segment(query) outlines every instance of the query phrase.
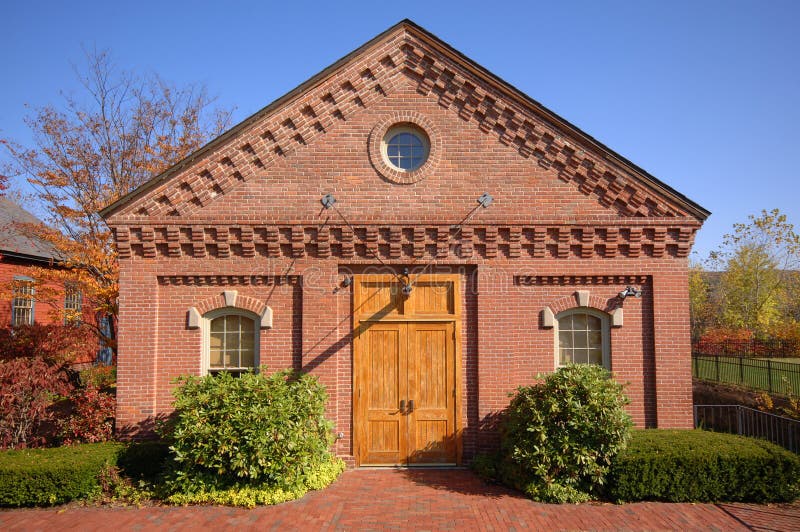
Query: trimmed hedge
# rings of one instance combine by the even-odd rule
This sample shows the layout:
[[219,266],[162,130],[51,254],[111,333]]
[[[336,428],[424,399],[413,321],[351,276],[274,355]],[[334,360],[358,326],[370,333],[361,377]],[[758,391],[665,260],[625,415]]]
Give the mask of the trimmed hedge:
[[15,450],[0,453],[0,507],[42,506],[60,504],[74,500],[90,498],[101,493],[100,476],[103,469],[116,464],[118,454],[123,446],[117,443],[98,443],[56,448]]
[[648,500],[679,502],[719,502],[726,501],[777,502],[792,501],[800,495],[800,457],[780,447],[763,440],[698,430],[653,430],[634,431],[627,449],[617,456],[610,471],[607,494],[609,498],[618,502]]

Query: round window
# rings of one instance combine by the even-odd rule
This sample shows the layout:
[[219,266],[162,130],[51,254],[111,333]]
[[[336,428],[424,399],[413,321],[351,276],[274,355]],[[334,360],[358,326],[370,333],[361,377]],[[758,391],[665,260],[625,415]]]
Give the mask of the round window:
[[383,139],[383,156],[391,168],[406,172],[413,172],[425,164],[429,155],[430,143],[426,134],[417,128],[406,125],[400,125],[389,128]]

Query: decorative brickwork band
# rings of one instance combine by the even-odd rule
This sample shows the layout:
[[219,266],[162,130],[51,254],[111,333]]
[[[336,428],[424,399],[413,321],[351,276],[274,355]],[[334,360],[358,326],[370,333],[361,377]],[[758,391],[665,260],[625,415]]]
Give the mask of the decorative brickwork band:
[[644,226],[624,227],[597,227],[575,226],[554,227],[496,226],[491,225],[465,227],[460,234],[450,226],[363,226],[352,229],[340,226],[295,225],[284,227],[267,226],[163,227],[129,227],[116,229],[119,258],[192,257],[197,258],[210,257],[222,259],[233,257],[280,257],[297,258],[307,256],[315,258],[373,259],[376,255],[385,260],[433,259],[450,260],[509,258],[544,258],[581,259],[627,257],[633,258],[642,256],[684,258],[688,256],[694,233],[681,227]]

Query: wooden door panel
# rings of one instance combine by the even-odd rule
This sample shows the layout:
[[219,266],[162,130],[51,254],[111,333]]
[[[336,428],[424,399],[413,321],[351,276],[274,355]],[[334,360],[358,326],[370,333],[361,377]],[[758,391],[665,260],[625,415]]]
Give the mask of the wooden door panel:
[[388,330],[373,326],[368,330],[369,346],[368,351],[369,379],[366,383],[368,390],[368,408],[372,411],[379,411],[397,409],[400,399],[400,343],[406,339],[401,337],[401,331],[399,327]]
[[412,395],[419,410],[447,408],[447,381],[448,365],[446,345],[447,341],[447,331],[440,327],[427,327],[423,329],[414,326],[415,337],[413,346],[414,364],[409,366],[410,370],[416,373],[412,376],[417,382]]
[[404,300],[401,293],[401,286],[394,278],[383,280],[357,279],[355,288],[356,292],[355,297],[356,302],[355,313],[373,319],[379,319],[386,316],[403,314]]
[[[388,275],[359,275],[354,278],[353,307],[355,324],[354,343],[354,434],[357,463],[364,465],[456,464],[458,457],[456,414],[456,324],[460,318],[459,285],[457,274],[426,274],[408,277],[414,283],[410,297],[402,296],[402,278]],[[413,410],[408,408],[410,401],[414,402]]]
[[410,436],[412,440],[409,444],[411,450],[408,461],[412,465],[433,464],[437,465],[446,464],[455,464],[455,445],[453,433],[446,420],[417,420],[413,425]]
[[455,376],[454,327],[453,323],[410,323],[408,334],[409,338],[408,357],[408,388],[409,398],[414,400],[415,408],[408,416],[409,430],[409,463],[419,464],[432,463],[456,463],[455,420]]
[[420,281],[415,284],[414,289],[409,299],[415,314],[425,315],[429,314],[442,315],[452,314],[454,310],[454,282],[450,280],[437,281],[433,280],[431,281]]
[[407,454],[407,419],[399,408],[400,400],[407,395],[406,337],[404,324],[376,323],[371,325],[362,333],[364,350],[362,354],[364,370],[362,381],[362,402],[365,413],[365,426],[360,432],[362,440],[362,462],[366,464],[389,464],[393,465],[403,463]]

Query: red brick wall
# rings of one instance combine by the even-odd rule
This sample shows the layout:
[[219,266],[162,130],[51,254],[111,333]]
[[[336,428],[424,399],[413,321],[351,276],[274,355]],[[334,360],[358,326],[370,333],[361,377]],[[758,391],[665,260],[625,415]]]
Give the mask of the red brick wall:
[[[543,306],[564,310],[577,290],[588,290],[600,311],[620,303],[612,298],[629,283],[644,289],[643,298],[623,301],[624,325],[611,331],[611,365],[619,380],[629,382],[630,410],[638,426],[690,427],[692,422],[687,273],[687,256],[699,222],[673,200],[638,184],[630,174],[621,182],[598,156],[590,165],[577,162],[577,148],[545,123],[536,122],[538,143],[546,142],[539,156],[507,135],[514,123],[535,119],[510,106],[490,120],[494,108],[470,114],[426,85],[426,78],[387,66],[399,44],[391,37],[276,113],[200,159],[112,216],[121,257],[120,333],[118,380],[118,427],[148,428],[148,419],[170,410],[170,378],[200,371],[199,331],[186,328],[186,309],[230,289],[269,304],[275,314],[275,328],[261,333],[261,350],[271,367],[298,366],[319,376],[330,392],[329,414],[344,437],[335,445],[338,455],[352,455],[352,397],[351,292],[339,285],[348,274],[379,266],[375,253],[393,268],[416,268],[434,258],[437,271],[462,272],[462,418],[465,458],[492,444],[491,417],[508,403],[508,393],[555,367],[553,331],[540,325]],[[378,171],[380,167],[370,155],[371,133],[379,124],[410,119],[424,126],[433,140],[432,167],[417,183],[397,184]],[[496,199],[488,209],[478,211],[465,232],[457,234],[449,228],[472,210],[480,193],[489,191]],[[333,211],[322,211],[319,199],[333,192],[339,209],[357,228],[352,234]],[[288,274],[294,281],[284,285],[273,284]]]
[[[33,277],[30,271],[29,263],[8,257],[2,257],[0,260],[0,286],[6,286],[17,276]],[[36,323],[45,324],[54,323],[62,323],[62,319],[58,316],[54,317],[54,310],[60,311],[63,310],[63,299],[58,303],[62,306],[56,310],[52,305],[41,302],[35,302],[34,307],[34,319]],[[0,302],[0,327],[6,327],[11,325],[12,311],[12,298],[9,294],[9,297]]]
[[[462,272],[462,425],[465,429],[464,453],[467,458],[477,449],[492,445],[494,439],[482,430],[507,403],[509,391],[534,381],[537,373],[552,372],[555,366],[554,331],[541,326],[541,314],[545,305],[556,311],[576,304],[575,290],[589,290],[593,307],[604,308],[598,301],[614,303],[616,294],[627,285],[614,278],[642,278],[643,298],[627,298],[621,304],[625,315],[622,327],[611,327],[611,366],[619,381],[628,383],[627,390],[632,402],[629,410],[638,426],[691,427],[691,384],[687,313],[670,310],[652,313],[654,308],[679,309],[685,306],[686,289],[684,260],[634,261],[620,260],[602,262],[603,270],[619,272],[611,277],[596,276],[598,264],[590,260],[566,267],[557,260],[496,265],[438,267],[436,271]],[[169,265],[136,260],[124,263],[121,305],[118,389],[120,427],[145,421],[154,414],[170,410],[172,379],[181,374],[200,374],[200,330],[187,328],[187,309],[199,302],[230,289],[267,303],[274,311],[274,328],[260,330],[261,361],[273,369],[296,367],[318,375],[330,393],[329,414],[345,437],[336,444],[338,453],[351,455],[352,385],[351,290],[336,288],[345,276],[366,271],[363,265],[338,265],[328,260],[330,268],[321,268],[313,261],[295,262],[293,277],[288,282],[263,271],[269,279],[256,286],[245,281],[255,274],[251,262],[231,259],[224,264],[226,282],[239,282],[243,284],[217,284],[217,276],[202,270],[215,270],[216,261],[208,261],[202,269],[190,268],[190,261]],[[538,277],[552,276],[556,285],[521,284],[534,267]],[[202,279],[195,284],[169,284],[167,278]],[[654,328],[653,315],[660,326]]]

